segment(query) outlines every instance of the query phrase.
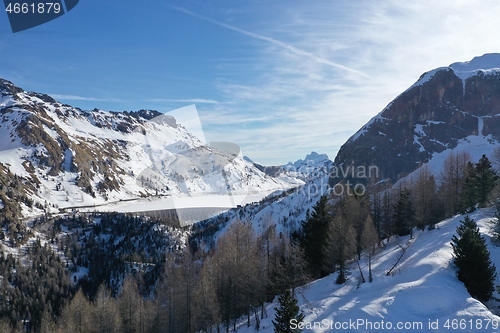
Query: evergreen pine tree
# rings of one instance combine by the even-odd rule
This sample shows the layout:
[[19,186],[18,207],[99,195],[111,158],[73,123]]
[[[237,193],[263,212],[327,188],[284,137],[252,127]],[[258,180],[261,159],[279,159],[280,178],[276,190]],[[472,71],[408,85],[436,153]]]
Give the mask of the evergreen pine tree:
[[311,274],[314,277],[325,276],[328,274],[322,268],[324,260],[324,255],[323,246],[325,242],[328,227],[329,219],[327,211],[328,201],[328,197],[324,194],[313,208],[313,211],[302,224],[302,236],[301,243],[304,250],[305,256],[310,268]]
[[463,212],[473,211],[478,197],[477,193],[476,174],[476,170],[472,162],[468,162],[466,166],[465,173],[465,179],[463,187],[460,196],[460,210]]
[[487,201],[489,195],[495,186],[495,182],[497,177],[496,173],[487,157],[483,153],[483,155],[476,165],[475,168],[475,177],[477,197],[477,202],[480,207],[484,207]]
[[429,187],[434,189],[431,195],[431,199],[429,204],[430,206],[429,212],[430,214],[428,219],[426,222],[428,229],[431,230],[435,228],[435,224],[445,218],[445,214],[444,201],[442,197],[438,195],[436,183],[434,176],[431,175],[429,179]]
[[494,283],[496,276],[495,267],[492,263],[490,257],[484,238],[480,236],[479,229],[475,221],[466,216],[457,229],[457,234],[452,237],[451,245],[453,247],[454,263],[458,270],[457,275],[460,281],[462,281],[471,295],[481,301],[485,302],[489,300],[494,290]]
[[411,198],[409,190],[406,188],[400,191],[399,197],[393,208],[393,221],[394,233],[399,236],[404,236],[410,234],[410,237],[412,237],[412,230],[414,225],[415,217],[415,212]]
[[279,306],[275,308],[276,313],[275,318],[272,322],[274,327],[274,333],[300,333],[302,330],[298,328],[293,328],[303,321],[304,317],[304,314],[300,312],[300,309],[297,303],[297,299],[293,296],[289,289],[288,289],[278,298]]

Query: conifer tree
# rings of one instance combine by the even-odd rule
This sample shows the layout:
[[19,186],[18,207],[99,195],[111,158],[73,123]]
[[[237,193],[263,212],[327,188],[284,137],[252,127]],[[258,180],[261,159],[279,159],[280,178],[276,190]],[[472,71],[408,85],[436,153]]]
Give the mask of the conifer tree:
[[216,281],[214,265],[211,260],[211,258],[206,258],[200,272],[200,279],[193,293],[194,322],[196,323],[196,331],[210,332],[212,327],[215,324],[220,322],[220,317],[219,313],[220,307],[217,298],[217,292],[215,283]]
[[72,300],[63,310],[58,322],[59,326],[63,329],[61,330],[67,332],[83,333],[87,332],[92,327],[96,327],[93,316],[93,311],[91,303],[89,302],[80,289]]
[[385,190],[382,199],[381,211],[381,215],[382,215],[380,224],[381,224],[379,235],[380,238],[385,238],[393,235],[392,216],[393,210],[392,212],[393,204],[393,196],[389,190]]
[[411,192],[406,188],[400,191],[399,197],[393,208],[393,221],[394,233],[399,236],[404,236],[410,234],[410,237],[412,237],[412,230],[414,226],[415,216],[415,212],[411,198]]
[[362,236],[361,238],[363,249],[365,249],[367,254],[369,274],[369,282],[373,282],[372,267],[371,268],[372,261],[372,257],[375,251],[375,248],[379,240],[375,227],[372,220],[370,214],[366,219],[363,228]]
[[418,228],[424,230],[426,226],[432,228],[435,223],[439,222],[444,215],[443,207],[444,207],[442,200],[437,194],[435,179],[427,165],[424,165],[419,168],[412,186],[412,200],[414,204],[415,212],[415,223]]
[[365,194],[359,195],[355,193],[353,196],[348,196],[343,199],[343,203],[344,205],[343,210],[345,215],[349,222],[353,227],[355,231],[356,245],[356,253],[358,257],[358,260],[360,260],[362,251],[365,249],[363,244],[362,237],[364,227],[366,219],[367,219],[369,215],[371,220],[370,203],[371,205],[369,196]]
[[336,280],[336,284],[343,284],[346,280],[346,261],[351,258],[356,254],[356,232],[348,217],[350,213],[348,205],[345,205],[345,198],[342,198],[336,205],[334,208],[330,208],[332,218],[329,223],[326,238],[323,249],[324,253],[324,261],[323,266],[325,271],[332,272],[337,269],[339,274]]
[[307,263],[304,257],[303,249],[293,240],[285,236],[278,245],[280,248],[279,253],[280,257],[278,263],[273,272],[272,282],[273,286],[273,290],[277,291],[276,294],[281,294],[286,289],[291,288],[293,294],[295,292],[295,288],[306,283],[309,279]]
[[328,274],[322,268],[324,257],[324,253],[323,248],[326,238],[329,220],[327,209],[328,205],[328,197],[324,194],[314,207],[312,212],[303,223],[302,228],[302,237],[301,242],[304,249],[305,255],[310,267],[312,277],[326,276]]
[[477,196],[477,202],[480,207],[484,207],[488,199],[489,195],[495,186],[495,182],[497,177],[496,173],[487,157],[483,153],[483,155],[476,165],[475,168],[475,176]]
[[466,151],[462,151],[455,153],[449,154],[445,160],[443,165],[443,169],[440,175],[440,184],[439,188],[440,196],[443,200],[443,208],[445,216],[451,216],[461,209],[462,193],[466,176],[466,171],[467,165],[471,158],[470,154]]
[[457,275],[460,281],[462,281],[471,295],[484,303],[490,299],[494,288],[494,283],[496,276],[495,266],[491,263],[490,255],[485,242],[484,238],[480,236],[479,229],[475,221],[466,216],[457,229],[457,234],[452,237],[451,244],[453,248],[454,263],[458,270]]
[[476,171],[472,162],[468,162],[466,167],[464,184],[461,193],[461,198],[460,210],[463,212],[471,211],[474,210],[474,207],[477,202],[478,195],[477,194],[477,188],[475,178],[476,180]]
[[296,326],[304,320],[304,314],[300,312],[297,300],[292,294],[288,288],[283,294],[281,294],[278,300],[279,306],[275,308],[276,313],[275,318],[272,322],[274,327],[274,333],[299,333],[303,330],[293,327]]
[[140,313],[139,309],[142,305],[141,304],[141,297],[138,292],[138,288],[135,280],[132,276],[128,276],[124,281],[121,294],[118,300],[118,307],[122,321],[123,333],[131,333],[138,332],[141,326],[140,317]]
[[484,154],[479,161],[475,165],[470,162],[467,164],[465,181],[462,192],[461,199],[461,207],[462,211],[472,211],[477,203],[481,207],[485,206],[488,200],[490,194],[494,188],[497,177],[496,173],[487,157]]

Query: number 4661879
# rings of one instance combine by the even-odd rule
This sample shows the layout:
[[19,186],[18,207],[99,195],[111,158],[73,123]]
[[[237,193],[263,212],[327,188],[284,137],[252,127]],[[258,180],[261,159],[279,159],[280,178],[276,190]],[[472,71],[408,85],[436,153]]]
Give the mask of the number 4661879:
[[34,3],[9,3],[6,7],[6,11],[10,14],[59,14],[62,9],[60,3],[56,3],[48,2],[44,3],[40,2],[36,4]]

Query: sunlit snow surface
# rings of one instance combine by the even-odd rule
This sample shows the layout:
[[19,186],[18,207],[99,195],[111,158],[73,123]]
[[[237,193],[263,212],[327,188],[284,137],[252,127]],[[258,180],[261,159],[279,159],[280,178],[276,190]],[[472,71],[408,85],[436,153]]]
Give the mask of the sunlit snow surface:
[[[483,128],[483,118],[478,116],[478,135],[471,135],[463,139],[458,140],[457,144],[454,148],[450,148],[440,152],[435,152],[425,166],[436,178],[438,182],[441,180],[441,175],[446,158],[452,154],[459,154],[463,152],[468,153],[473,163],[478,162],[482,155],[486,155],[490,161],[494,161],[494,151],[499,142],[490,135],[486,136],[482,136]],[[398,183],[411,181],[415,179],[421,169],[417,169],[405,177],[398,181]],[[414,141],[420,144],[418,140],[419,136],[415,134]]]
[[440,67],[425,73],[422,76],[417,82],[408,89],[421,85],[426,82],[435,75],[438,71],[445,70],[452,70],[463,82],[464,86],[467,79],[472,76],[477,75],[480,71],[486,75],[493,74],[500,72],[500,54],[496,53],[489,54],[485,54],[481,56],[475,57],[471,60],[466,62],[456,62],[447,67]]
[[[389,241],[373,258],[372,265],[374,282],[370,283],[358,284],[360,273],[355,263],[351,263],[349,279],[345,285],[335,285],[336,273],[311,283],[305,287],[299,289],[297,293],[301,308],[305,315],[304,323],[346,323],[359,320],[363,325],[337,330],[318,326],[314,329],[305,329],[304,332],[389,332],[500,332],[492,327],[495,322],[500,328],[500,317],[496,316],[485,305],[470,297],[462,282],[458,281],[452,259],[451,238],[464,216],[456,216],[438,224],[436,229],[431,231],[416,232],[412,241],[407,236]],[[493,210],[483,209],[469,215],[477,222],[491,252],[493,262],[500,268],[500,248],[493,245],[490,239],[492,234]],[[273,308],[277,305],[276,301],[267,307],[268,317],[261,322],[261,332],[273,332],[272,320],[276,314]],[[391,276],[385,275],[401,255],[402,251],[399,245],[405,246],[411,244]],[[251,328],[246,328],[246,321],[242,320],[238,332],[245,333],[254,332],[254,321]],[[462,329],[446,329],[446,323],[453,325],[453,319],[458,325],[461,321],[466,326]],[[367,259],[363,257],[361,265],[364,276],[368,277]],[[407,330],[395,328],[398,323],[417,326]],[[429,324],[438,322],[438,330],[429,328]],[[382,322],[386,324],[385,329],[373,329]],[[393,324],[393,329],[387,329],[387,323]],[[490,303],[490,308],[496,308],[498,304]],[[482,329],[476,328],[478,323],[482,323]],[[500,280],[497,276],[496,284],[500,284]],[[489,329],[484,328],[489,322]]]

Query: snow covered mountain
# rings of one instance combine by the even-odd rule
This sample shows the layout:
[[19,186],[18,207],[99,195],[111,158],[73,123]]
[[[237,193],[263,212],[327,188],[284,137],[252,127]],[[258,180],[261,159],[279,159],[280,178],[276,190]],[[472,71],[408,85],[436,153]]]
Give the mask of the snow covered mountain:
[[291,171],[304,172],[308,172],[315,168],[321,168],[326,166],[331,163],[331,161],[326,154],[319,154],[313,151],[313,152],[307,155],[304,160],[300,159],[294,162],[295,163],[290,162],[284,166],[285,169]]
[[244,159],[253,164],[260,170],[269,175],[275,177],[282,174],[290,174],[298,177],[302,179],[307,178],[310,174],[318,171],[322,169],[327,169],[331,167],[333,163],[326,154],[319,154],[313,151],[309,154],[303,159],[300,159],[294,162],[290,162],[284,165],[270,166],[264,166],[257,163],[253,161],[248,157],[245,156]]
[[8,217],[26,216],[69,207],[93,206],[145,197],[160,196],[180,197],[202,195],[247,195],[261,193],[263,197],[273,191],[285,189],[304,183],[288,175],[281,177],[270,177],[242,158],[238,146],[230,143],[205,143],[191,132],[173,116],[149,110],[134,112],[108,112],[96,109],[88,111],[62,104],[47,95],[25,91],[8,81],[0,79],[0,138],[0,191],[1,213]]
[[468,150],[476,161],[483,154],[489,155],[493,145],[500,141],[500,54],[485,54],[470,61],[451,64],[450,66],[438,68],[423,74],[418,81],[392,101],[389,105],[351,137],[341,148],[335,160],[336,166],[378,166],[380,178],[396,180],[413,171],[422,164],[453,151]]

